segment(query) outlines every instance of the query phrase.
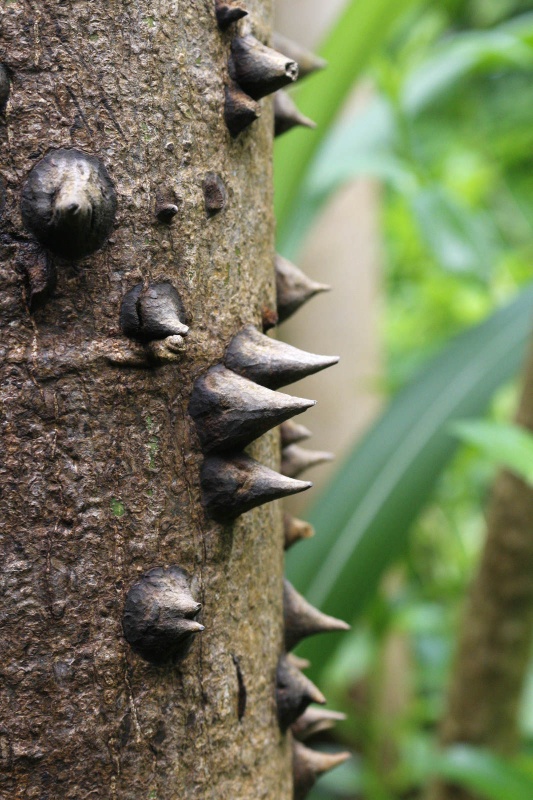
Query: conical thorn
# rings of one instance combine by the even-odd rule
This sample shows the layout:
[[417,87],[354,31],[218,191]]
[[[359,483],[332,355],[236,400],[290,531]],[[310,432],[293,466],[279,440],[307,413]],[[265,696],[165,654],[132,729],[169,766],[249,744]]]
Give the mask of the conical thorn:
[[319,776],[338,766],[351,758],[351,754],[347,752],[335,753],[327,753],[313,750],[297,741],[293,741],[293,768],[294,800],[304,800],[316,782]]
[[295,313],[300,307],[317,294],[328,291],[332,288],[328,285],[319,283],[314,281],[291,262],[277,254],[275,263],[276,277],[277,307],[279,323],[283,322]]
[[285,654],[287,659],[291,665],[300,670],[304,670],[309,668],[311,666],[311,662],[308,660],[300,657],[292,653]]
[[280,435],[282,448],[290,445],[298,443],[311,437],[312,433],[308,428],[301,424],[297,423],[292,420],[288,420],[280,426]]
[[218,25],[223,30],[227,29],[230,25],[247,15],[248,11],[242,7],[231,2],[227,2],[224,0],[215,0],[215,11]]
[[226,125],[232,137],[235,138],[255,121],[260,117],[261,111],[260,105],[241,89],[233,82],[225,87],[225,105],[224,114]]
[[174,664],[182,660],[188,653],[193,643],[195,635],[204,630],[204,626],[199,623],[196,618],[202,607],[190,594],[190,578],[187,572],[175,565],[167,568],[157,567],[144,574],[141,579],[132,586],[126,598],[122,620],[124,635],[133,650],[145,660],[156,665]]
[[280,90],[274,94],[274,132],[275,138],[298,126],[306,127],[310,129],[316,128],[316,123],[301,113],[287,92]]
[[292,416],[299,414],[315,405],[315,401],[294,397],[265,388],[220,365],[211,368],[195,382],[189,406],[189,413],[194,419],[201,444],[204,453],[231,451],[241,450],[264,433]]
[[281,53],[297,62],[299,69],[299,80],[310,74],[323,69],[327,67],[327,62],[323,59],[296,42],[274,31],[273,38],[273,46]]
[[231,46],[232,58],[230,64],[230,75],[249,96],[256,100],[274,92],[295,81],[298,76],[298,67],[297,63],[263,44],[252,35],[248,34],[244,36],[234,36]]
[[230,522],[250,509],[271,501],[307,490],[312,487],[311,483],[287,478],[264,466],[244,454],[238,454],[229,457],[210,456],[205,459],[201,471],[201,482],[204,505],[209,516],[220,522]]
[[333,453],[322,451],[315,451],[302,448],[297,445],[289,445],[282,450],[281,473],[290,477],[296,477],[309,468],[325,463],[331,462],[334,458]]
[[339,712],[330,711],[326,709],[313,707],[309,707],[304,712],[291,726],[291,730],[294,736],[302,742],[317,734],[335,727],[336,723],[346,719],[346,715]]
[[253,325],[247,325],[233,337],[226,352],[225,363],[228,368],[254,382],[272,389],[276,389],[294,382],[338,363],[338,356],[324,356],[311,354],[274,339],[257,331]]
[[314,528],[308,523],[285,513],[284,518],[284,542],[285,550],[287,550],[300,541],[311,538],[315,535]]
[[325,614],[306,601],[286,579],[284,585],[284,609],[285,631],[285,647],[287,651],[292,650],[300,641],[309,636],[320,633],[340,631],[346,631],[350,629],[349,625],[343,621]]
[[278,663],[276,681],[276,692],[278,719],[281,730],[285,732],[288,728],[305,710],[312,703],[325,704],[326,700],[318,688],[289,661],[286,655],[282,655]]

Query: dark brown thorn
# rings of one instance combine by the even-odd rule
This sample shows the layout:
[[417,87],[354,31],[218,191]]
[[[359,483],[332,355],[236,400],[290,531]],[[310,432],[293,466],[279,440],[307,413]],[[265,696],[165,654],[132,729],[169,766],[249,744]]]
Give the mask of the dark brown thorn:
[[226,352],[225,363],[229,369],[255,382],[271,389],[275,389],[292,383],[336,364],[340,359],[336,356],[324,356],[308,353],[271,338],[257,331],[253,325],[247,325],[233,337]]
[[190,578],[187,572],[176,566],[167,568],[159,567],[146,572],[139,581],[132,586],[126,598],[122,622],[125,637],[133,650],[145,660],[156,665],[174,664],[182,660],[188,653],[193,643],[195,634],[204,630],[204,626],[199,623],[196,618],[201,609],[201,604],[194,600],[190,592]]
[[205,459],[201,471],[201,482],[204,505],[209,516],[220,522],[230,522],[252,508],[277,499],[304,491],[311,487],[311,483],[289,479],[262,465],[244,454],[238,454],[229,457],[210,456]]
[[276,275],[277,307],[280,324],[295,313],[300,307],[317,294],[331,290],[330,286],[313,281],[291,262],[277,254],[275,263]]
[[335,727],[336,723],[346,719],[346,715],[342,713],[331,711],[321,708],[309,707],[305,711],[291,726],[292,733],[298,740],[303,741],[317,734]]
[[285,550],[287,550],[300,541],[313,537],[315,534],[314,528],[308,523],[285,513],[284,518],[284,544]]
[[203,183],[204,200],[206,212],[211,216],[217,214],[225,208],[227,201],[227,192],[222,178],[216,173],[210,172],[206,174]]
[[206,453],[241,450],[264,433],[292,416],[299,414],[315,405],[315,401],[294,397],[260,386],[228,369],[221,364],[211,368],[195,382],[188,411],[195,423],[203,452]]
[[298,443],[311,437],[312,433],[308,428],[292,420],[288,420],[281,425],[280,428],[281,443],[282,447],[286,447],[289,445]]
[[248,11],[240,6],[224,0],[215,0],[215,11],[217,20],[219,27],[223,30],[227,29],[231,24],[248,15]]
[[310,604],[286,579],[284,585],[285,649],[291,651],[300,641],[309,636],[320,633],[340,631],[346,631],[350,629],[349,625],[343,621],[325,614]]
[[232,59],[229,69],[233,72],[232,77],[249,96],[256,100],[274,92],[295,81],[298,76],[298,67],[297,63],[263,44],[252,35],[248,34],[244,36],[235,36],[231,43]]
[[138,284],[131,289],[123,298],[120,314],[120,325],[123,332],[128,337],[143,343],[164,339],[171,336],[185,337],[190,329],[181,320],[184,314],[182,303],[177,292],[171,284],[167,282],[162,283]]
[[297,126],[302,126],[312,129],[316,128],[316,123],[301,113],[287,92],[280,90],[274,94],[274,135],[277,137],[287,132]]
[[300,670],[304,670],[310,667],[312,663],[308,660],[302,658],[292,653],[287,653],[286,656],[289,662],[296,668]]
[[319,776],[327,772],[351,758],[351,753],[345,752],[332,754],[313,750],[297,741],[293,741],[293,770],[294,800],[304,800],[316,782]]
[[226,125],[232,137],[236,137],[256,120],[260,117],[261,112],[260,105],[234,83],[233,82],[226,86],[225,93],[225,108],[224,113]]
[[295,445],[289,445],[282,450],[281,473],[290,477],[296,477],[308,469],[321,464],[330,462],[334,459],[334,455],[330,452],[309,450]]
[[273,46],[280,52],[289,58],[297,62],[299,69],[299,80],[312,73],[323,69],[327,67],[327,62],[323,59],[294,41],[276,32],[273,35]]
[[289,661],[286,655],[282,655],[278,663],[276,679],[276,694],[278,719],[281,730],[285,732],[288,728],[305,710],[312,703],[325,704],[326,700],[318,688]]

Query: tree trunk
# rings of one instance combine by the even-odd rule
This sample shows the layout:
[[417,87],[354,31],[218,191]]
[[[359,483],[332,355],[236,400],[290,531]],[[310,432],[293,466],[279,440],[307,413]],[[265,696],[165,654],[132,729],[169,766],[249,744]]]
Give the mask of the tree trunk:
[[[199,475],[202,457],[195,428],[187,412],[194,380],[221,359],[230,338],[248,322],[260,328],[263,310],[275,308],[271,171],[272,119],[269,100],[263,101],[263,117],[235,141],[224,125],[224,91],[231,34],[217,28],[213,2],[8,0],[0,13],[0,58],[11,76],[11,94],[0,120],[4,204],[0,242],[0,303],[3,442],[0,469],[0,525],[3,533],[0,770],[0,795],[18,798],[81,800],[87,797],[168,800],[172,798],[291,798],[290,749],[277,728],[274,673],[282,645],[282,529],[279,503],[263,505],[228,525],[213,523],[202,509]],[[108,243],[80,263],[46,256],[22,224],[19,194],[30,170],[52,148],[74,148],[101,158],[117,190],[117,219]],[[176,666],[152,666],[134,653],[123,637],[122,618],[125,597],[133,584],[150,568],[175,565],[193,576],[193,596],[203,604],[201,632],[186,659]],[[135,284],[170,281],[181,297],[190,330],[183,353],[161,352],[157,363],[144,356],[145,348],[126,339],[118,326],[122,298]],[[208,172],[220,175],[229,197],[222,213],[208,215],[202,186]],[[279,468],[279,436],[273,431],[254,443],[250,453],[264,464]],[[247,5],[256,36],[269,39],[271,7],[269,0],[248,0]],[[179,209],[171,222],[153,212],[169,196]],[[41,290],[55,269],[58,284],[48,298]]]
[[[512,755],[519,743],[518,710],[530,659],[533,631],[533,490],[523,480],[504,470],[495,481],[488,516],[488,534],[479,570],[473,584],[465,611],[460,642],[441,734],[442,744],[466,743],[489,748],[504,755]],[[522,394],[516,422],[525,428],[533,431],[533,347],[524,371]],[[477,800],[471,791],[448,784],[436,784],[430,791],[431,800]]]

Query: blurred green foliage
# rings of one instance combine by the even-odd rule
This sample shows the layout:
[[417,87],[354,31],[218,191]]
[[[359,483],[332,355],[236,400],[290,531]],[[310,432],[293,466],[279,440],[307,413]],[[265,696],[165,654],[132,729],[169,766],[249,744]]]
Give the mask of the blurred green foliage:
[[[515,381],[531,328],[533,234],[533,0],[356,0],[349,2],[320,51],[332,62],[330,71],[308,79],[294,93],[300,109],[320,123],[319,134],[303,130],[283,136],[276,145],[275,167],[280,252],[295,259],[308,230],[332,193],[357,175],[374,176],[383,186],[384,281],[386,301],[382,332],[387,354],[386,392],[390,400],[381,418],[358,445],[310,514],[318,536],[289,553],[288,577],[315,603],[355,624],[349,636],[316,637],[301,651],[315,662],[311,673],[326,693],[330,706],[349,714],[335,735],[354,750],[354,759],[324,778],[313,793],[314,800],[400,800],[422,797],[431,776],[442,775],[490,800],[524,800],[533,796],[533,673],[522,706],[523,752],[516,763],[505,763],[488,753],[465,747],[437,753],[436,738],[462,602],[484,539],[483,509],[496,467],[504,463],[531,481],[531,437],[509,424],[516,401]],[[373,86],[370,102],[354,116],[339,115],[345,99],[362,78]],[[471,421],[487,410],[488,420]]]

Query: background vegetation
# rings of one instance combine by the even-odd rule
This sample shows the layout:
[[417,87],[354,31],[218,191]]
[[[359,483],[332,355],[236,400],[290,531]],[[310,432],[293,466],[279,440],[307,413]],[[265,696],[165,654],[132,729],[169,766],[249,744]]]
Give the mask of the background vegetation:
[[[372,175],[382,182],[386,304],[382,330],[388,362],[384,391],[389,399],[382,416],[351,455],[309,515],[318,532],[314,540],[288,554],[288,575],[312,603],[355,624],[351,635],[316,638],[300,651],[314,662],[309,674],[320,682],[332,707],[349,715],[335,734],[357,757],[322,781],[313,799],[362,798],[386,800],[421,797],[431,775],[443,775],[491,800],[530,800],[533,795],[533,670],[521,711],[523,746],[519,759],[507,764],[489,753],[462,746],[437,753],[436,728],[441,715],[461,605],[483,544],[485,499],[498,464],[506,464],[531,481],[533,474],[532,438],[510,425],[516,398],[516,380],[531,330],[533,241],[533,3],[529,0],[357,0],[349,2],[321,48],[331,67],[306,81],[293,92],[300,109],[319,124],[317,132],[297,131],[279,139],[276,146],[279,251],[295,260],[313,220],[331,194],[356,175]],[[338,116],[348,95],[362,77],[374,84],[373,100],[351,119]]]

